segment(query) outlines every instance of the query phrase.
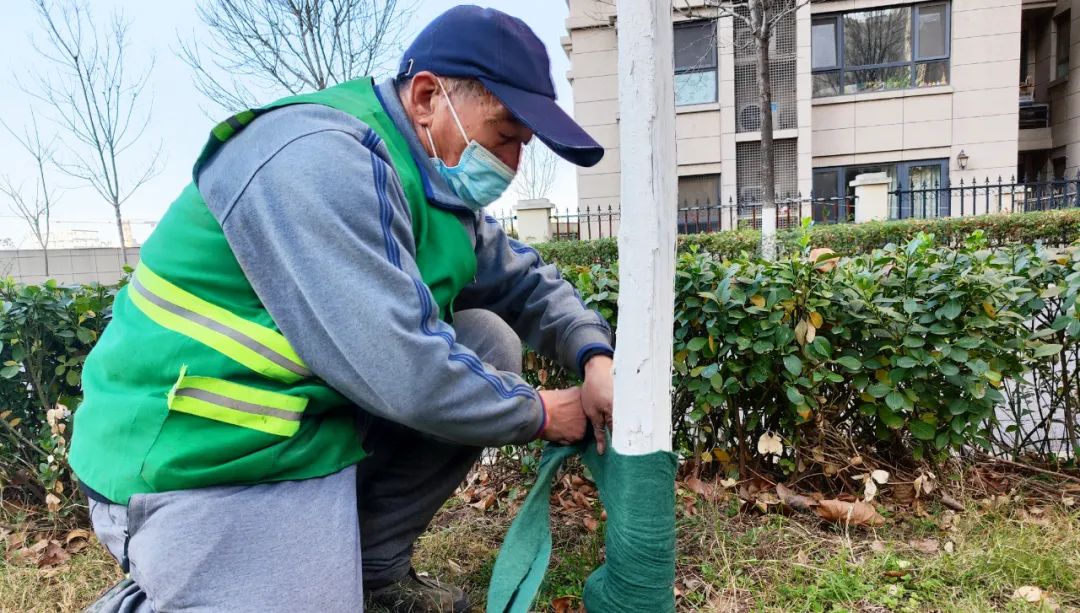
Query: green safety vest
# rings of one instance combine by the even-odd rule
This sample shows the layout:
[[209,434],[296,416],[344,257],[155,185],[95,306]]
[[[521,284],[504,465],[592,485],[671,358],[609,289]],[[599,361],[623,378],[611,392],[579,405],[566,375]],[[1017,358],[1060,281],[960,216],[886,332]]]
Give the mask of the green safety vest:
[[[193,181],[173,203],[141,251],[141,257],[130,283],[116,295],[111,322],[86,360],[83,373],[84,401],[75,413],[70,462],[76,474],[88,487],[116,503],[126,504],[133,494],[179,490],[222,484],[246,484],[320,477],[339,471],[365,457],[355,428],[356,410],[348,400],[313,375],[280,331],[248,282],[224,235]],[[430,205],[407,142],[383,109],[369,78],[355,80],[315,93],[286,98],[265,107],[244,111],[217,125],[195,165],[195,177],[204,161],[258,116],[285,105],[308,103],[325,105],[350,114],[372,128],[384,141],[410,207],[418,268],[444,318],[449,316],[455,296],[475,277],[476,261],[471,239],[456,214]]]

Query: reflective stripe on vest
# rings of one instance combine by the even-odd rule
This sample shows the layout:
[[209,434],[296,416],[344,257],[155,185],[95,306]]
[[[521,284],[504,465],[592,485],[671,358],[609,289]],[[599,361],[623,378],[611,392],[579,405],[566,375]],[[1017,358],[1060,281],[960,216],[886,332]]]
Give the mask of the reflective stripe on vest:
[[307,398],[289,395],[247,386],[211,377],[187,376],[182,368],[180,377],[168,397],[168,406],[170,410],[194,415],[283,437],[291,437],[299,430],[301,418],[308,402]]
[[182,289],[160,277],[140,262],[129,285],[129,295],[137,308],[159,325],[198,341],[249,368],[272,379],[291,384],[311,376],[311,372],[280,333],[247,320]]

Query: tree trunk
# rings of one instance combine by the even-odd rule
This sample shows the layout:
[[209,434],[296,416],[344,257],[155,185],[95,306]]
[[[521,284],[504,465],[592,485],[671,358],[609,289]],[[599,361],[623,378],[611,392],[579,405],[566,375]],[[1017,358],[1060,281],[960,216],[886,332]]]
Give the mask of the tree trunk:
[[118,232],[123,265],[128,265],[128,258],[126,240],[123,225],[121,213],[119,205],[113,204]]
[[764,0],[750,0],[750,14],[757,56],[757,82],[761,115],[761,170],[763,194],[762,201],[761,254],[764,259],[771,261],[776,259],[776,232],[777,212],[776,207],[771,82],[769,68],[769,44],[772,33],[769,26]]

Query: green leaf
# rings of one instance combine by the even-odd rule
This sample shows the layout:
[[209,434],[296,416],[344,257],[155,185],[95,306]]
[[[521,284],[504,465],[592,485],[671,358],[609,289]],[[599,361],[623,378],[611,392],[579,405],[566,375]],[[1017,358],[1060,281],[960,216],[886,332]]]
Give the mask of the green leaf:
[[842,356],[836,360],[840,365],[852,371],[856,371],[860,370],[862,365],[860,360],[852,356]]
[[967,425],[967,419],[962,417],[955,417],[950,421],[950,426],[953,432],[957,434],[962,434]]
[[895,411],[902,409],[905,405],[905,399],[903,395],[897,391],[892,391],[886,395],[885,400],[888,406]]
[[945,449],[948,446],[950,437],[948,431],[943,431],[937,434],[934,440],[934,445],[936,449],[941,450]]
[[914,359],[908,356],[903,356],[897,359],[897,366],[904,368],[913,368],[918,365],[918,362]]
[[886,426],[892,429],[900,429],[904,424],[904,419],[885,406],[878,406],[878,417]]
[[1062,345],[1058,344],[1043,344],[1036,348],[1033,355],[1036,359],[1058,354],[1062,349]]
[[785,389],[786,394],[789,401],[796,405],[805,404],[805,398],[795,387],[791,386],[786,386]]
[[903,346],[911,348],[919,348],[924,347],[925,343],[924,339],[914,336],[910,335],[906,335],[903,339]]
[[938,316],[949,320],[952,320],[959,316],[962,311],[962,305],[957,300],[950,300],[936,312]]
[[917,439],[926,441],[933,440],[936,434],[936,427],[920,420],[913,420],[908,424],[908,428],[912,435]]
[[959,372],[959,367],[951,362],[942,362],[939,364],[939,368],[942,374],[946,376],[956,376]]
[[696,337],[687,343],[686,348],[691,351],[700,351],[707,343],[707,339],[703,337]]
[[788,355],[783,358],[783,362],[786,369],[791,375],[797,376],[802,373],[803,364],[801,359],[794,355]]
[[951,415],[959,415],[964,413],[968,411],[968,404],[965,400],[961,399],[955,399],[949,406],[949,411]]
[[74,387],[79,385],[81,378],[79,372],[73,369],[67,371],[66,378],[67,384]]
[[712,375],[709,379],[710,384],[715,391],[719,392],[723,391],[724,379],[722,374],[717,373]]
[[769,352],[773,349],[773,344],[767,341],[760,340],[753,342],[752,348],[755,353],[762,354]]
[[880,383],[875,383],[868,386],[866,391],[872,396],[876,398],[883,398],[892,391],[890,387]]
[[77,330],[76,334],[79,341],[85,344],[90,344],[93,340],[93,332],[87,328],[81,327]]
[[20,366],[17,364],[3,367],[0,371],[0,377],[6,379],[10,379],[16,376],[20,371]]

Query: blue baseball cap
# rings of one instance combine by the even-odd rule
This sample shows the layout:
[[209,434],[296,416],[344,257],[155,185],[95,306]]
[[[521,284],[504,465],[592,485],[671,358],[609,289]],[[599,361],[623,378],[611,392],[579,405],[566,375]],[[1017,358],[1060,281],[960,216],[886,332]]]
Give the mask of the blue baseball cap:
[[463,4],[448,10],[424,28],[405,52],[398,73],[398,80],[404,80],[421,71],[429,71],[441,76],[478,79],[509,111],[515,118],[528,128],[557,155],[578,166],[593,166],[603,158],[604,149],[556,104],[556,94],[550,71],[550,61],[543,43],[523,21],[497,10]]

